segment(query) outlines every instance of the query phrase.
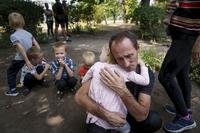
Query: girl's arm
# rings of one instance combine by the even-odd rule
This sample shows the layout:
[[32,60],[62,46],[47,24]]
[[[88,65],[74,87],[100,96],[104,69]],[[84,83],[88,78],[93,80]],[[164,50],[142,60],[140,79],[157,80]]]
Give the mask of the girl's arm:
[[141,72],[142,73],[138,74],[134,71],[130,72],[128,76],[128,78],[129,80],[134,82],[135,83],[140,85],[144,85],[144,86],[149,84],[150,80],[149,77],[148,68],[147,68],[142,60],[138,60],[140,61],[138,62],[140,65]]
[[22,47],[20,43],[16,43],[15,48],[16,46],[16,50],[24,57],[25,62],[27,66],[30,70],[34,67],[33,66],[30,62],[27,56],[26,52],[23,47]]

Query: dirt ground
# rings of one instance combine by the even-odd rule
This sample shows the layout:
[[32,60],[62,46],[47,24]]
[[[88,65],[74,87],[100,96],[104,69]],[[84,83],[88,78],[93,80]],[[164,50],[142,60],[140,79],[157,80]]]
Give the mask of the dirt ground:
[[[49,83],[43,86],[39,86],[35,87],[31,93],[27,96],[8,97],[4,95],[4,92],[7,88],[6,74],[6,70],[10,62],[14,55],[14,49],[0,49],[0,133],[86,133],[85,118],[86,115],[84,110],[79,107],[74,101],[73,96],[74,98],[74,93],[67,93],[61,101],[56,98],[56,92],[50,73],[48,74],[47,81]],[[84,50],[91,50],[95,52],[97,56],[97,60],[100,52],[101,47],[106,43],[107,43],[111,35],[119,31],[127,29],[133,29],[132,25],[117,24],[115,25],[109,25],[103,28],[102,31],[92,34],[72,34],[72,42],[68,43],[69,52],[69,56],[74,60],[76,70],[82,61],[81,56]],[[170,102],[165,91],[156,78],[156,82],[155,87],[153,94],[152,101],[152,108],[159,112],[164,122],[165,122],[174,118],[163,110],[163,105]],[[200,126],[200,87],[193,82],[192,105],[194,118],[197,123],[197,128],[186,132],[191,133],[199,133],[200,131],[199,124]],[[160,52],[165,52],[168,47],[160,45],[152,45],[141,40],[139,41],[141,44],[141,49],[150,48],[154,48]],[[52,58],[52,53],[51,49],[52,43],[47,44],[40,44],[45,53],[46,58],[50,61]],[[163,133],[165,132],[161,129],[156,133]],[[155,73],[155,74],[157,78],[157,73]],[[78,85],[76,88],[78,89]]]

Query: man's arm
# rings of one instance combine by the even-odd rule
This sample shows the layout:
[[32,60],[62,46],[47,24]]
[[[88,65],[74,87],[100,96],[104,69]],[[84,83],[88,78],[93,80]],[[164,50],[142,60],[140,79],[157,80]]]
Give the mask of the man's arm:
[[114,73],[110,70],[107,68],[104,69],[103,68],[100,74],[101,76],[101,80],[110,88],[118,94],[121,98],[123,102],[126,106],[128,110],[129,113],[138,121],[142,121],[146,119],[148,115],[151,102],[151,96],[144,93],[140,93],[137,101],[134,96],[132,94],[127,88],[123,78],[118,72]]
[[111,112],[105,109],[100,105],[90,98],[88,95],[90,83],[92,81],[88,81],[87,83],[86,81],[76,93],[75,96],[75,100],[77,104],[78,104],[86,110],[92,114],[100,118],[117,127],[119,127],[126,123],[125,116],[122,115],[116,112]]
[[151,96],[144,93],[140,93],[137,101],[135,98],[126,87],[123,92],[119,94],[122,100],[127,108],[128,112],[138,121],[142,121],[146,119],[148,115],[150,107],[151,101]]

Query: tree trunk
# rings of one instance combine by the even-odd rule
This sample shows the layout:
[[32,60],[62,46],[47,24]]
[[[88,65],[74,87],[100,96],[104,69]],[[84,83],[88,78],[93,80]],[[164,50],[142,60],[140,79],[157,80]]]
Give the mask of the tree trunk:
[[122,15],[123,19],[123,22],[126,23],[126,11],[125,4],[125,0],[122,0],[121,5],[122,3],[123,16]]

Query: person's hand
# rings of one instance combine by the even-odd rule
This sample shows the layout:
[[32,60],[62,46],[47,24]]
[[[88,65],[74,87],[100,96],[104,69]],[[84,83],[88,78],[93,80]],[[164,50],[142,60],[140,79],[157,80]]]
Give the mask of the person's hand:
[[123,115],[117,112],[113,112],[107,111],[106,116],[106,120],[107,122],[115,127],[122,127],[126,122],[126,116]]
[[45,63],[45,68],[48,69],[50,68],[50,65],[47,63]]
[[124,78],[116,71],[113,72],[112,70],[107,67],[103,68],[105,69],[102,69],[100,73],[101,77],[101,81],[114,91],[120,95],[121,95],[124,90],[125,88],[126,90],[126,84],[125,86]]
[[65,63],[63,59],[58,59],[60,66],[60,67],[64,67],[65,65]]
[[193,47],[192,53],[193,61],[199,63],[200,61],[200,34],[196,41]]
[[32,70],[33,68],[33,66],[30,61],[27,61],[26,64],[29,70]]

